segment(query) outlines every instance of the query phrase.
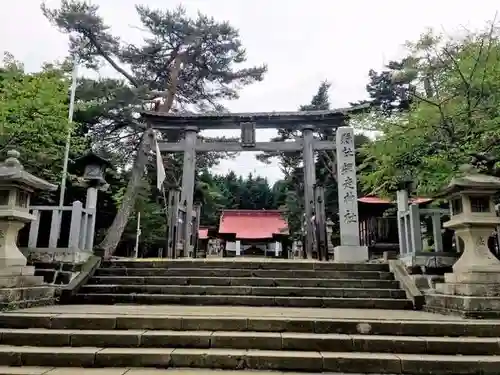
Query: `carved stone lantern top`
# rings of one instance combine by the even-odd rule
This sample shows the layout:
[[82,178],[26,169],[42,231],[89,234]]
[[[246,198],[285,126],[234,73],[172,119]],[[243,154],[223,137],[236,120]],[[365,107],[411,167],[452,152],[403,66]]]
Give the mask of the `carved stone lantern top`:
[[83,180],[88,184],[98,186],[102,186],[106,184],[104,177],[104,172],[107,167],[111,166],[111,163],[107,160],[103,158],[92,152],[88,152],[88,153],[81,157],[75,160],[74,164],[76,168],[84,170],[83,175]]
[[14,150],[9,150],[8,157],[4,162],[0,163],[0,220],[3,218],[24,222],[32,220],[33,218],[29,211],[30,194],[35,190],[45,190],[52,191],[57,190],[57,185],[52,184],[25,171],[19,160],[20,153]]
[[464,176],[453,178],[448,186],[440,195],[445,197],[450,201],[451,211],[451,216],[449,221],[444,223],[444,227],[451,228],[455,228],[463,226],[477,226],[494,228],[500,224],[500,219],[496,214],[495,205],[493,200],[494,194],[500,190],[500,178],[494,176],[478,173],[470,169]]
[[41,190],[53,191],[57,190],[57,185],[52,184],[25,171],[23,165],[19,162],[20,153],[15,150],[10,150],[7,154],[8,158],[4,162],[0,163],[0,184],[4,186],[18,186],[23,189],[28,191]]
[[494,176],[478,173],[471,173],[465,175],[462,177],[453,178],[451,182],[443,192],[443,195],[451,195],[462,192],[470,192],[474,191],[485,192],[490,192],[494,193],[500,190],[500,178]]

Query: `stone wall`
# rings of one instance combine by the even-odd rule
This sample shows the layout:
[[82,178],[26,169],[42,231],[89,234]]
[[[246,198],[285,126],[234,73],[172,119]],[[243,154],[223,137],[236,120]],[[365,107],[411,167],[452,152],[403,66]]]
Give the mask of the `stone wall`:
[[47,248],[22,248],[21,250],[28,260],[28,264],[34,266],[36,276],[42,276],[45,283],[52,285],[64,285],[69,283],[72,279],[78,275],[82,266],[92,254],[92,252],[62,248],[53,249]]
[[16,272],[12,269],[7,272],[0,271],[0,310],[8,310],[53,304],[55,301],[55,287],[44,283],[42,276],[34,276],[34,271],[33,267],[28,266],[24,267],[19,267]]

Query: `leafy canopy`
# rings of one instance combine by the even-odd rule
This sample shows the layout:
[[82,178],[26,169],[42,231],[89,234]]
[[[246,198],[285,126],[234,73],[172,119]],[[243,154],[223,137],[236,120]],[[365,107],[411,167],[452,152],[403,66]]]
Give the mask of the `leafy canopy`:
[[467,32],[465,36],[453,38],[430,31],[426,33],[415,43],[408,43],[409,54],[403,68],[392,77],[395,82],[405,82],[411,85],[412,104],[408,111],[386,116],[371,112],[369,119],[378,135],[377,140],[363,148],[368,160],[363,164],[361,180],[366,191],[383,195],[390,195],[401,182],[412,181],[417,193],[427,195],[435,193],[457,173],[462,164],[470,162],[472,153],[489,153],[500,158],[500,50],[499,30],[494,22],[487,30],[480,32]]
[[[7,150],[13,148],[19,151],[25,168],[40,177],[53,182],[59,183],[68,128],[68,97],[69,81],[62,70],[52,69],[46,69],[36,73],[29,74],[24,72],[22,64],[15,61],[12,55],[6,54],[3,62],[0,66],[0,153],[4,155]],[[72,138],[72,152],[78,154],[81,150],[85,140],[77,135]]]

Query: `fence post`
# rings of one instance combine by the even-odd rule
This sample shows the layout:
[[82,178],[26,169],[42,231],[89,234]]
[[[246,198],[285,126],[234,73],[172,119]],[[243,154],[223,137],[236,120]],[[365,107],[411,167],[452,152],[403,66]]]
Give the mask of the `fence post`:
[[32,248],[36,248],[37,246],[39,229],[40,219],[40,211],[35,209],[31,211],[33,216],[34,216],[34,220],[31,222],[30,227],[29,236],[28,247]]
[[87,189],[86,205],[85,205],[87,217],[87,221],[84,232],[82,235],[85,236],[85,246],[81,248],[83,248],[93,252],[93,246],[95,229],[96,219],[97,204],[98,194],[98,189],[92,186]]
[[87,235],[89,219],[89,214],[85,211],[87,210],[82,210],[81,220],[79,236],[79,244],[78,248],[84,250],[82,249],[86,249],[87,243]]
[[68,248],[77,250],[79,247],[80,239],[80,235],[82,216],[82,211],[83,207],[82,202],[78,201],[74,201],[72,205],[71,218],[70,231],[68,244]]
[[408,192],[405,190],[398,190],[397,193],[397,215],[398,233],[400,248],[400,256],[404,256],[409,251],[407,243],[406,234],[405,229],[406,231],[406,218],[402,214],[408,210]]
[[60,208],[56,208],[52,211],[51,224],[49,238],[49,248],[57,248],[60,230],[60,228],[62,221],[62,212],[64,212],[58,209]]
[[443,251],[443,241],[441,231],[441,214],[439,213],[433,213],[432,216],[433,240],[434,238],[434,250],[435,252],[439,252]]
[[409,208],[410,229],[412,246],[413,253],[422,252],[422,241],[421,230],[420,217],[419,206],[416,204],[411,204]]

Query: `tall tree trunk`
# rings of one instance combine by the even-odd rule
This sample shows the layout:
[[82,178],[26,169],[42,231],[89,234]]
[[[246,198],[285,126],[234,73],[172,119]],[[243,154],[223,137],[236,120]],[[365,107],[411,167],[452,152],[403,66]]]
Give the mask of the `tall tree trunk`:
[[[130,179],[128,183],[126,191],[120,206],[111,226],[109,227],[104,239],[98,247],[106,258],[111,257],[116,249],[121,239],[134,205],[142,177],[143,178],[145,169],[148,159],[148,154],[151,150],[155,142],[154,135],[154,130],[148,128],[143,134],[134,163]],[[157,110],[167,113],[171,110],[177,89],[179,73],[185,53],[180,53],[175,57],[170,75],[170,81],[168,90],[164,94],[164,103],[160,104]],[[116,69],[129,78],[132,84],[138,87],[137,83],[130,77],[129,77],[115,66]],[[112,59],[106,59],[111,63]]]
[[133,209],[136,198],[138,188],[140,187],[140,182],[143,178],[145,169],[148,159],[148,154],[151,149],[153,140],[153,131],[150,128],[143,133],[134,163],[129,181],[119,209],[114,219],[112,224],[108,229],[105,237],[98,247],[104,253],[104,257],[108,258],[113,254],[119,243]]

